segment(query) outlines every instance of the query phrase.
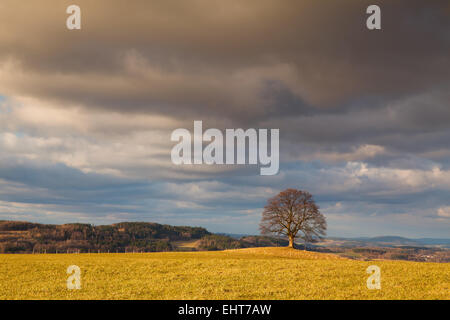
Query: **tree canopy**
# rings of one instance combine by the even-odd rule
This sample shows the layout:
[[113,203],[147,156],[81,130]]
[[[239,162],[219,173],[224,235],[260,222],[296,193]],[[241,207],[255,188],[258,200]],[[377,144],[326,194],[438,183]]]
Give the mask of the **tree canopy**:
[[325,236],[327,226],[325,217],[320,211],[312,196],[309,192],[295,189],[286,189],[274,197],[268,200],[267,204],[264,208],[260,225],[261,234],[273,234],[285,236],[289,237],[289,247],[294,247],[295,238],[299,237],[306,242],[312,242]]

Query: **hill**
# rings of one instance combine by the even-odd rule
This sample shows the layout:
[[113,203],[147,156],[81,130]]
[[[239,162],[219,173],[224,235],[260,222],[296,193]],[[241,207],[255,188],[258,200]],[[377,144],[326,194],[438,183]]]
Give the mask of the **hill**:
[[198,227],[174,226],[143,222],[125,222],[109,225],[94,226],[89,224],[78,224],[48,225],[17,221],[0,221],[0,253],[19,253],[42,252],[51,253],[60,252],[91,252],[95,251],[106,252],[125,252],[142,251],[146,252],[159,251],[171,251],[175,248],[171,244],[175,241],[198,239],[211,234],[206,229]]
[[371,246],[375,245],[379,246],[381,245],[387,247],[409,246],[420,247],[431,247],[450,248],[450,239],[426,238],[420,238],[414,239],[396,236],[380,236],[376,237],[361,237],[355,238],[333,237],[328,237],[327,240],[331,242],[333,240],[333,245],[338,246],[346,247],[363,246]]
[[416,245],[419,243],[415,241],[414,240],[402,237],[396,236],[380,236],[378,237],[373,237],[368,239],[367,241],[374,242],[391,244],[406,245]]
[[112,252],[120,253],[125,252],[187,251],[200,250],[218,250],[265,246],[287,245],[286,241],[268,237],[256,236],[245,237],[238,239],[224,235],[213,234],[201,227],[178,226],[164,225],[156,223],[142,222],[125,222],[109,225],[94,226],[89,224],[76,223],[72,224],[54,225],[41,224],[21,221],[0,221],[0,253],[65,253]]
[[[394,261],[360,261],[341,258],[335,255],[284,248],[263,247],[209,252],[173,252],[112,254],[28,254],[0,255],[0,299],[218,299],[449,299],[449,291],[450,265],[441,263]],[[78,265],[81,270],[81,290],[67,290],[66,285],[67,275],[66,270],[69,265]],[[365,284],[369,276],[366,272],[367,267],[374,264],[381,268],[381,290],[369,290]]]

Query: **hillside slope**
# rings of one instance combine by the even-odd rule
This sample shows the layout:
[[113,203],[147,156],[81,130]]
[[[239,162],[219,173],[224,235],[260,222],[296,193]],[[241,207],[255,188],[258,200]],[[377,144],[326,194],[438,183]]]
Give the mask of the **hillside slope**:
[[125,252],[142,251],[146,252],[159,251],[170,251],[174,249],[172,245],[172,241],[185,241],[200,238],[212,234],[205,229],[199,227],[177,226],[163,225],[155,223],[139,222],[125,222],[109,225],[94,226],[89,224],[78,224],[48,225],[17,221],[0,221],[0,253],[19,253],[44,252],[48,253],[65,252]]
[[[208,252],[171,252],[132,254],[70,254],[0,255],[0,299],[450,299],[450,264],[420,263],[400,261],[359,261],[343,259],[333,255],[309,252],[285,248],[258,248]],[[74,264],[81,268],[81,290],[66,289],[67,267]],[[367,267],[375,264],[381,268],[381,290],[369,290],[365,284],[369,275],[366,272]]]
[[17,221],[0,221],[0,253],[65,253],[114,252],[118,253],[125,252],[139,252],[218,250],[264,246],[287,245],[287,241],[269,237],[251,236],[237,239],[224,235],[213,234],[201,227],[175,226],[144,222],[125,222],[109,225],[94,226],[89,224],[76,224],[51,225]]

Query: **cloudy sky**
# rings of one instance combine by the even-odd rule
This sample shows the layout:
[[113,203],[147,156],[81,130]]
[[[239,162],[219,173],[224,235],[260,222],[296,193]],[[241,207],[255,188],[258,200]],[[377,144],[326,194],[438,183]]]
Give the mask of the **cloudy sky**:
[[[286,1],[198,0],[176,1],[25,1],[1,0],[0,5],[0,219],[55,223],[80,222],[106,224],[124,221],[152,221],[169,224],[203,226],[214,232],[257,233],[262,210],[268,198],[289,187],[311,191],[328,220],[330,236],[371,236],[388,234],[412,237],[450,237],[450,5],[448,1],[377,1],[382,13],[382,30],[369,31],[366,27],[366,8],[374,1],[356,0]],[[171,132],[178,128],[193,129],[193,120],[202,120],[204,128],[280,128],[280,173],[275,176],[260,176],[258,166],[174,166],[171,161]],[[82,29],[70,31],[66,27],[66,7],[75,3],[81,7]]]

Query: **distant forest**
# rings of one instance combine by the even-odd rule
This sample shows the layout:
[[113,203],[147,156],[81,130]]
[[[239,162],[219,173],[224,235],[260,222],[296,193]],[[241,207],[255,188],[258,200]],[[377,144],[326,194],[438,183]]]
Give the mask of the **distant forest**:
[[175,226],[144,222],[124,222],[111,225],[101,225],[97,226],[79,223],[58,225],[51,225],[17,221],[0,221],[0,253],[50,253],[127,252],[177,251],[186,249],[177,245],[181,242],[191,242],[195,244],[188,250],[218,250],[242,248],[260,246],[285,246],[287,241],[270,237],[252,236],[236,239],[228,236],[212,234],[202,227]]

